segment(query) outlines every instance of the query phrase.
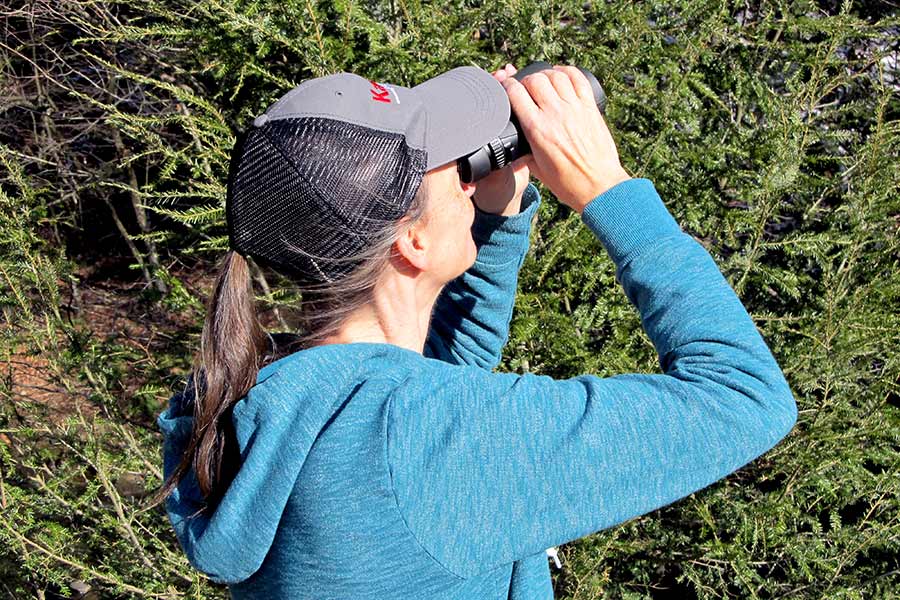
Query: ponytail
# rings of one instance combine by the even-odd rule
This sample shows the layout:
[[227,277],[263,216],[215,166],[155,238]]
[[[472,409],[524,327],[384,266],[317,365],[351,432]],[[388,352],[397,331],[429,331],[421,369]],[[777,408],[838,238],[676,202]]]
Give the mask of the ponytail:
[[[192,467],[209,511],[216,506],[239,468],[240,458],[231,418],[233,406],[255,385],[259,369],[267,362],[276,360],[297,350],[325,343],[338,332],[348,317],[373,301],[375,287],[394,252],[394,244],[403,234],[405,227],[420,221],[424,217],[430,198],[428,178],[422,182],[404,218],[398,222],[385,221],[371,236],[368,246],[354,258],[362,263],[344,277],[323,286],[303,286],[303,309],[300,317],[302,334],[276,334],[269,336],[257,318],[248,265],[245,258],[231,250],[221,260],[213,292],[207,304],[207,314],[201,337],[201,343],[186,393],[193,392],[194,400],[191,438],[180,462],[161,488],[148,501],[149,507],[159,504],[169,496]],[[271,341],[271,352],[266,355],[267,341]]]
[[215,506],[231,482],[239,465],[239,454],[231,417],[233,407],[254,385],[268,346],[268,335],[257,317],[248,261],[235,251],[228,251],[220,262],[213,290],[206,304],[206,317],[201,336],[199,353],[195,357],[189,387],[193,389],[193,425],[190,441],[180,463],[161,488],[150,500],[150,506],[156,505],[170,495],[187,472],[193,467],[199,488],[210,509]]

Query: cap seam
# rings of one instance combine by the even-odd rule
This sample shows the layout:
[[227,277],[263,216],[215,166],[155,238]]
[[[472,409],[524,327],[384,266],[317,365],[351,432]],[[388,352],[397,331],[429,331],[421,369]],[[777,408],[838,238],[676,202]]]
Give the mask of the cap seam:
[[291,159],[285,153],[279,145],[274,142],[268,131],[262,126],[261,132],[272,146],[282,157],[299,178],[303,180],[320,199],[325,201],[319,203],[326,207],[330,213],[336,217],[357,239],[364,242],[366,240],[361,235],[354,231],[352,227],[343,216],[336,212],[331,205],[319,191],[317,187],[307,178],[303,175]]
[[320,86],[323,82],[323,78],[315,78],[313,79],[309,79],[299,84],[277,101],[264,113],[271,118],[277,118],[269,114],[270,112],[274,112],[278,107],[284,104],[289,100],[301,92],[316,86],[316,81]]
[[361,120],[329,112],[296,112],[294,113],[288,113],[275,117],[269,116],[268,122],[276,121],[288,118],[300,118],[304,117],[317,118],[326,118],[341,123],[349,123],[377,131],[385,132],[402,135],[407,146],[420,150],[426,151],[424,147],[420,148],[418,146],[410,144],[405,135],[407,129],[398,130],[394,128],[382,127],[373,127],[371,123],[362,122]]

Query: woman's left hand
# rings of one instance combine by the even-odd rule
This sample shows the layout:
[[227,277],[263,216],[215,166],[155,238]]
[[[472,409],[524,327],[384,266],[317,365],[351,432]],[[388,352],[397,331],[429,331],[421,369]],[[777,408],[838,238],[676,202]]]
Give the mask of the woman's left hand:
[[[476,206],[484,212],[507,216],[519,213],[521,208],[521,199],[529,182],[530,174],[529,165],[533,155],[529,154],[519,158],[503,168],[492,172],[487,176],[476,182],[476,189],[472,197]],[[517,72],[516,68],[508,64],[504,69],[500,69],[491,74],[500,82]]]

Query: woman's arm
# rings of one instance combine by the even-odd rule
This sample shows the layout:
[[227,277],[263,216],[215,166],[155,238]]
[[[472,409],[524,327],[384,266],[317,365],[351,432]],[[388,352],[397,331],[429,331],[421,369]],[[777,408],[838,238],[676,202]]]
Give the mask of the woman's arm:
[[640,314],[643,327],[656,348],[663,374],[624,374],[607,378],[586,374],[564,380],[534,374],[492,373],[472,367],[451,367],[430,361],[421,376],[410,378],[392,396],[387,429],[388,459],[399,511],[424,550],[451,572],[465,578],[612,526],[671,503],[714,482],[769,450],[792,429],[797,413],[796,403],[779,367],[745,309],[704,248],[677,226],[648,179],[631,179],[612,188],[589,202],[581,219],[596,234],[616,264],[618,281]]
[[476,366],[491,371],[499,364],[502,350],[507,341],[517,287],[519,271],[527,253],[532,220],[541,202],[540,194],[534,184],[530,183],[523,194],[521,212],[508,217],[487,213],[477,209],[472,232],[478,251],[476,261],[470,269],[446,285],[436,301],[424,350],[424,356],[455,364]]

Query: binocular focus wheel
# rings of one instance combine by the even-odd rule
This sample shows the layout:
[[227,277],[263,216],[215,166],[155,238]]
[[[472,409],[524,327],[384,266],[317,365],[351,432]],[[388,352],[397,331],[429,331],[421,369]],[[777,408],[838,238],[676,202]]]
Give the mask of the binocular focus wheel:
[[496,138],[489,143],[489,144],[496,163],[496,168],[499,169],[505,167],[507,163],[506,155],[502,140]]

